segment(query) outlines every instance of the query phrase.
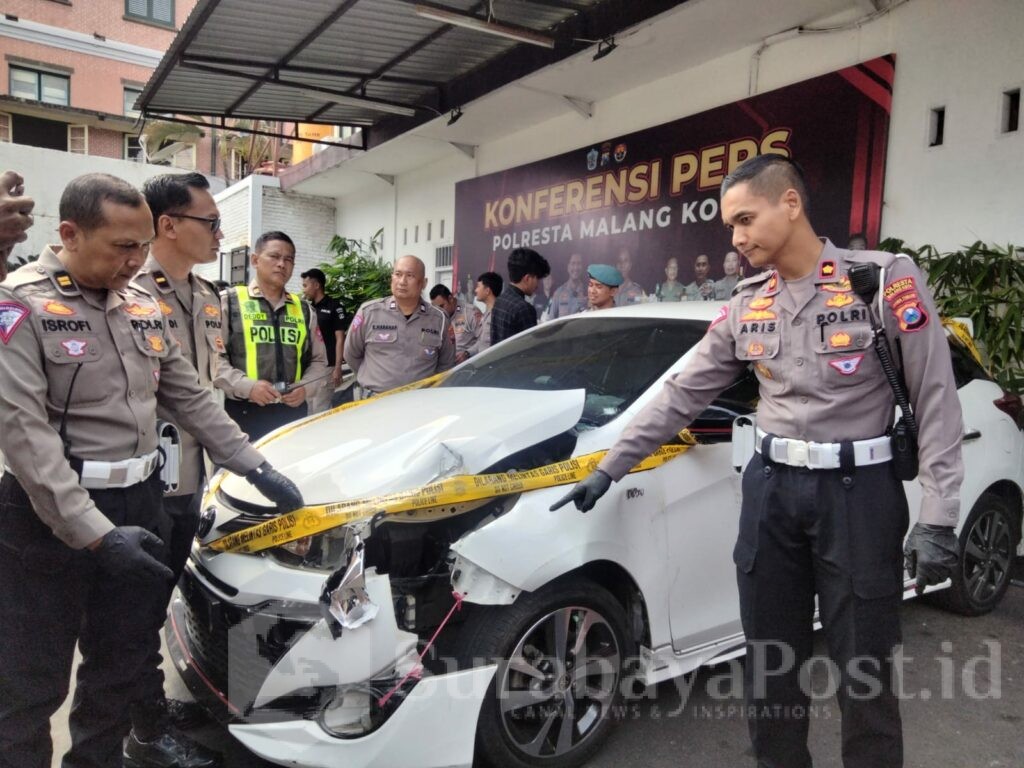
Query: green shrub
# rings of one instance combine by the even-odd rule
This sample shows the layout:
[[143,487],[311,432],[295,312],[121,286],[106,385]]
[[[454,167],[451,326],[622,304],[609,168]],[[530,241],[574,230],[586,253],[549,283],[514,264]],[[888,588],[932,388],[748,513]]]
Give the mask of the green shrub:
[[881,250],[906,253],[912,256],[927,277],[940,312],[945,317],[968,317],[973,321],[975,339],[988,362],[993,376],[1008,391],[1020,393],[1024,388],[1024,260],[1021,249],[1013,245],[1001,246],[987,244],[980,241],[956,251],[941,252],[930,244],[915,249],[898,239],[890,238],[878,245]]
[[392,265],[384,260],[380,253],[384,231],[380,229],[367,242],[335,235],[328,248],[334,255],[332,260],[319,265],[327,278],[326,293],[339,300],[349,318],[353,317],[360,306],[366,301],[390,295]]

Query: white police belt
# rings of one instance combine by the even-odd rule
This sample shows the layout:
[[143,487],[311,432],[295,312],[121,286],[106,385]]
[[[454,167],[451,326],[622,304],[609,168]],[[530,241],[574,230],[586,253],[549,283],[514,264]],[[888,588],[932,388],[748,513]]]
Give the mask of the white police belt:
[[158,467],[160,460],[159,451],[155,450],[143,456],[112,462],[83,460],[80,483],[83,488],[94,489],[125,488],[145,481]]
[[[774,462],[799,467],[814,469],[839,469],[841,465],[840,458],[840,443],[823,443],[786,438],[774,437],[770,442],[768,458]],[[859,466],[872,465],[890,461],[892,457],[891,441],[887,435],[880,437],[852,442],[854,465]],[[764,439],[768,435],[762,428],[756,428],[755,450],[762,454]]]

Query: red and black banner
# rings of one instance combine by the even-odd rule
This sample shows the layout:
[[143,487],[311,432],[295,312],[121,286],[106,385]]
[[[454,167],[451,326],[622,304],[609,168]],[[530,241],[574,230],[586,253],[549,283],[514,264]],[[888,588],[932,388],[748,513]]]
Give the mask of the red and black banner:
[[742,161],[756,154],[774,152],[791,157],[802,166],[809,187],[809,215],[817,232],[843,247],[857,234],[872,248],[879,238],[888,126],[896,56],[890,55],[655,127],[611,139],[533,163],[456,184],[455,259],[457,286],[489,269],[504,275],[507,254],[520,245],[537,250],[551,262],[556,286],[564,281],[570,256],[579,253],[584,264],[615,263],[627,252],[632,263],[631,278],[649,292],[666,278],[667,261],[674,259],[680,282],[692,281],[694,260],[703,253],[710,258],[712,278],[722,277],[722,259],[731,249],[729,233],[721,224],[717,194],[722,178]]

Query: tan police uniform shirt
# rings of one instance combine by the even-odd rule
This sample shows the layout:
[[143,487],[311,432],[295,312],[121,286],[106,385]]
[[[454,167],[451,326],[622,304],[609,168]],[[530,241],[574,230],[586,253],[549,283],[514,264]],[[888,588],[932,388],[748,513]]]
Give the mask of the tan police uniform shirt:
[[456,355],[464,353],[467,357],[475,353],[479,339],[481,335],[483,326],[483,317],[477,306],[458,303],[450,321],[454,332],[456,345]]
[[750,364],[760,383],[757,426],[776,436],[821,442],[868,439],[882,435],[893,422],[895,402],[874,350],[867,306],[851,291],[847,271],[855,263],[874,262],[885,268],[877,300],[891,345],[902,350],[904,376],[919,427],[919,477],[923,492],[919,522],[955,526],[959,512],[959,491],[963,476],[961,452],[962,417],[947,344],[941,322],[923,276],[910,258],[879,252],[839,250],[826,240],[813,277],[814,289],[798,304],[775,270],[741,281],[734,295],[711,325],[686,368],[666,381],[663,389],[630,423],[598,467],[617,480],[651,451],[689,423]]
[[491,320],[493,307],[488,307],[481,317],[480,328],[476,344],[472,351],[473,356],[490,347],[491,345]]
[[344,355],[346,361],[356,374],[357,383],[365,390],[378,393],[422,379],[451,368],[455,361],[455,338],[451,323],[444,311],[420,299],[419,306],[409,318],[405,317],[393,296],[364,303],[357,312],[346,336]]
[[[243,333],[242,328],[229,328],[229,306],[228,291],[220,296],[222,321],[220,332],[221,343],[217,348],[216,372],[213,384],[235,400],[247,400],[257,380],[247,377],[245,360],[231,360],[229,333]],[[323,380],[328,374],[324,341],[317,325],[316,312],[309,306],[307,329],[311,355],[309,362],[297,384],[306,387],[307,405],[315,389],[321,386]],[[247,286],[250,298],[270,305],[272,311],[277,312],[292,298],[286,290],[278,302],[272,302],[263,293],[255,279]],[[291,382],[296,371],[292,370],[292,376],[286,376],[283,380]]]
[[[217,356],[223,345],[220,335],[222,321],[219,296],[213,285],[201,277],[191,274],[183,282],[171,280],[151,253],[134,282],[156,298],[170,333],[181,346],[183,356],[196,368],[199,386],[212,390]],[[191,434],[179,427],[181,455],[178,489],[167,495],[190,495],[198,491],[202,474],[203,457],[202,448]],[[157,409],[158,418],[173,422],[163,406]]]
[[205,446],[214,461],[240,474],[258,467],[264,460],[208,391],[197,383],[195,370],[185,358],[169,330],[156,299],[132,284],[120,292],[79,288],[69,276],[53,250],[45,248],[38,261],[23,266],[0,284],[0,388],[5,393],[0,405],[0,443],[8,467],[26,491],[38,516],[63,541],[73,548],[84,547],[113,529],[112,523],[98,510],[67,460],[58,430],[67,403],[67,436],[71,455],[81,460],[116,461],[146,455],[157,448],[156,421],[158,405]]

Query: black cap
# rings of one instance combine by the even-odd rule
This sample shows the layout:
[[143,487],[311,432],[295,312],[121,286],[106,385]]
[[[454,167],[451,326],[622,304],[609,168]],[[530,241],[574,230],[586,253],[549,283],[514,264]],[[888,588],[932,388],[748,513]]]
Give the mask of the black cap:
[[326,277],[323,271],[317,268],[313,268],[301,273],[300,278],[312,278],[318,281],[321,286],[326,286]]

